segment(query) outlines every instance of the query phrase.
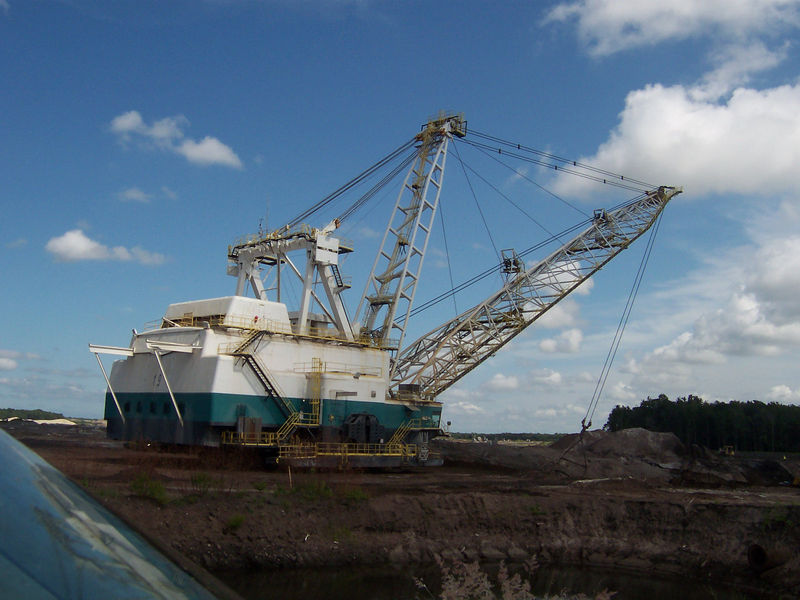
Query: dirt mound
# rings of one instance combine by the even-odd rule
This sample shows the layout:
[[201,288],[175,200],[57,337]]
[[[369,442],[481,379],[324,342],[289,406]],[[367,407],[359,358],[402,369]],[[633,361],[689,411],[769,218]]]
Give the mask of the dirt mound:
[[498,444],[449,440],[436,441],[436,448],[448,464],[497,469],[526,473],[542,482],[564,482],[594,480],[635,480],[659,485],[666,484],[701,485],[705,486],[784,485],[793,481],[795,477],[786,461],[724,456],[698,446],[687,447],[672,433],[652,432],[638,427],[615,432],[597,430],[564,436],[551,446],[527,446],[519,444]]

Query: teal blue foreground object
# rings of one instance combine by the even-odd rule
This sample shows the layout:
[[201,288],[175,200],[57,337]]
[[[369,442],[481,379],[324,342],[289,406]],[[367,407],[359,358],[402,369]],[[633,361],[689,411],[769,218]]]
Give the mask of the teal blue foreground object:
[[110,598],[119,599],[214,599],[213,595],[91,498],[62,474],[4,431],[0,431],[0,572],[0,599],[20,598],[25,600]]

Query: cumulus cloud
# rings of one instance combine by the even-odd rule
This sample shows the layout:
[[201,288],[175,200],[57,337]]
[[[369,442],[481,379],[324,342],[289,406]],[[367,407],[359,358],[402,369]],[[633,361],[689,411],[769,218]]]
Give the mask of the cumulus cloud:
[[64,262],[73,262],[85,260],[108,260],[133,261],[147,265],[155,265],[162,264],[165,258],[162,254],[151,252],[138,247],[129,249],[123,246],[108,247],[86,236],[81,229],[73,229],[60,236],[50,239],[44,248],[52,254],[57,261]]
[[785,45],[777,50],[769,50],[762,42],[754,42],[745,46],[731,45],[715,50],[712,54],[711,60],[715,65],[714,69],[705,75],[699,85],[690,91],[696,100],[716,100],[726,95],[734,89],[748,83],[754,73],[767,70],[776,67],[786,58],[788,46]]
[[496,373],[489,381],[484,384],[486,388],[493,391],[504,391],[515,390],[519,388],[519,379],[515,376],[508,376],[501,373]]
[[148,194],[136,187],[132,187],[124,190],[118,194],[119,200],[146,203],[150,202],[152,196]]
[[18,366],[18,362],[10,358],[0,357],[0,370],[8,370],[8,371],[16,369]]
[[[569,298],[563,300],[550,309],[536,322],[537,328],[556,329],[560,329],[573,326],[579,322],[579,305],[573,300]],[[576,292],[581,289],[581,285]]]
[[680,40],[703,36],[727,39],[739,39],[754,35],[773,34],[788,27],[800,25],[800,3],[796,0],[705,0],[698,2],[683,0],[665,0],[661,2],[634,0],[579,0],[558,4],[547,13],[544,22],[576,22],[578,34],[594,56],[602,56],[637,47],[655,45],[668,40]]
[[796,321],[783,324],[772,323],[764,313],[760,304],[752,294],[740,293],[734,295],[725,307],[701,316],[695,323],[692,331],[683,333],[669,344],[656,349],[653,354],[658,360],[679,361],[694,363],[718,364],[725,361],[727,355],[756,356],[773,356],[788,348],[800,348],[800,322]]
[[[719,103],[702,99],[705,95],[700,87],[666,86],[655,84],[628,93],[618,126],[592,157],[581,158],[582,162],[602,165],[609,170],[634,174],[638,177],[661,184],[683,185],[695,196],[710,193],[752,194],[762,196],[796,190],[796,165],[800,159],[800,85],[787,85],[765,90],[737,88],[727,100]],[[584,196],[590,189],[581,178],[560,177],[554,185],[558,194]]]
[[176,150],[177,152],[185,157],[191,162],[202,165],[209,165],[218,164],[236,168],[241,168],[242,164],[238,156],[234,153],[232,149],[215,138],[207,136],[199,142],[191,140],[184,140]]
[[559,372],[549,369],[542,369],[533,373],[533,379],[536,383],[547,386],[556,386],[562,384],[562,376]]
[[[800,237],[796,236],[763,239],[754,247],[719,252],[717,259],[702,267],[671,295],[660,300],[664,312],[683,298],[706,296],[706,305],[687,327],[668,342],[645,354],[640,361],[630,360],[626,369],[641,385],[683,385],[695,381],[698,373],[728,372],[732,361],[765,358],[772,364],[782,357],[789,357],[800,349],[800,311],[796,299],[800,290],[800,276],[797,272],[800,248]],[[704,289],[708,286],[714,289],[713,295]],[[773,388],[772,397],[776,398],[779,391]],[[720,269],[718,264],[726,264],[728,268]]]
[[118,136],[123,143],[127,143],[135,139],[182,156],[190,162],[201,166],[220,165],[238,169],[242,169],[242,162],[232,149],[215,137],[207,136],[198,141],[185,137],[184,130],[189,124],[188,119],[182,115],[161,119],[148,125],[138,111],[132,110],[114,117],[110,124],[110,131]]
[[770,400],[787,403],[794,402],[800,402],[800,389],[792,390],[789,386],[780,384],[772,387],[767,395],[767,399]]
[[[693,85],[672,85],[652,84],[629,93],[615,129],[594,155],[580,160],[658,184],[682,185],[695,196],[706,194],[744,193],[762,196],[793,191],[796,187],[795,165],[800,157],[800,86],[794,83],[762,90],[747,87],[753,74],[775,68],[788,57],[790,45],[780,37],[800,25],[800,0],[726,0],[643,2],[636,0],[580,0],[558,4],[543,21],[573,23],[592,54],[602,56],[637,47],[696,36],[710,43],[703,59],[711,69]],[[587,196],[589,182],[562,176],[556,179],[554,190],[562,195]]]
[[473,403],[466,401],[457,401],[455,402],[447,403],[447,411],[448,415],[452,414],[459,415],[466,415],[471,416],[478,415],[482,415],[486,413],[485,409]]
[[580,329],[575,328],[564,331],[555,338],[549,338],[541,341],[539,345],[540,350],[547,353],[577,353],[580,349],[583,338],[583,334]]
[[759,303],[765,316],[781,327],[800,320],[800,305],[797,301],[800,296],[800,236],[795,235],[784,239],[769,239],[754,253],[753,264],[759,267],[747,271],[744,277],[747,288]]

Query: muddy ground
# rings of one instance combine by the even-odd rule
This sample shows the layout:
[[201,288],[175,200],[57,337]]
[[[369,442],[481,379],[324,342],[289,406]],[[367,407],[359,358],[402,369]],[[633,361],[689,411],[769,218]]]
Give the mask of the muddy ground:
[[369,472],[349,470],[317,472],[264,467],[258,455],[252,452],[162,448],[109,441],[99,423],[74,426],[11,422],[1,426],[63,472],[168,554],[185,557],[209,570],[432,563],[436,559],[467,562],[482,560],[604,566],[718,582],[769,597],[800,598],[800,461],[797,456],[724,456],[699,448],[686,448],[672,435],[633,430],[616,433],[595,432],[564,438],[550,447],[439,441],[434,445],[445,461],[444,467],[402,471]]

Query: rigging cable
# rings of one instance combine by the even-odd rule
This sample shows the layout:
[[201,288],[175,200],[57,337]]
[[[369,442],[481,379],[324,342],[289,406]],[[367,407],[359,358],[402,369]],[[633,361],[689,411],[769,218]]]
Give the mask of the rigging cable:
[[490,153],[482,148],[475,148],[489,158],[513,172],[515,175],[524,179],[541,190],[587,218],[592,218],[587,213],[543,186],[527,176],[527,174],[520,172],[520,170],[511,166],[496,157],[495,153]]
[[[494,151],[499,154],[511,156],[520,160],[576,176],[600,183],[634,191],[641,191],[649,187],[653,187],[643,183],[639,183],[635,180],[626,180],[622,175],[614,175],[592,174],[571,168],[567,167],[561,167],[557,164],[521,154],[517,152],[504,150],[491,145],[471,140],[464,139],[463,142],[477,148]],[[579,168],[584,168],[591,172],[595,172],[599,170],[584,166],[576,161],[568,161],[566,162]],[[632,182],[637,185],[632,185],[626,181]]]
[[[620,182],[626,181],[647,188],[656,188],[655,184],[648,183],[641,180],[631,178],[603,169],[573,160],[564,158],[551,153],[542,151],[517,143],[471,129],[470,135],[507,146],[522,152],[526,152],[553,161],[579,168],[606,177],[601,179],[593,178],[597,180],[603,179],[603,182],[614,185],[617,180]],[[558,170],[557,166],[549,163],[536,163]],[[565,170],[565,172],[585,176],[579,173],[574,173],[570,170]],[[609,179],[614,181],[607,181]]]
[[[449,290],[441,293],[412,309],[410,316],[413,316],[436,305],[450,297],[455,295],[499,271],[502,267],[502,264],[497,264],[477,274]],[[520,252],[519,257],[523,258],[532,253],[542,249],[556,241],[561,241],[562,237],[573,234],[578,230],[586,227],[591,222],[591,218],[580,222],[556,234],[551,234],[550,237]],[[645,194],[641,194],[632,199],[624,201],[608,209],[610,213],[629,205],[633,204],[640,200]]]
[[473,188],[472,183],[466,172],[465,165],[460,156],[457,146],[454,143],[453,146],[456,151],[456,156],[460,164],[479,213],[493,248],[498,261],[501,261],[501,256],[498,250],[487,223],[479,202]]
[[417,141],[415,137],[405,143],[361,173],[315,204],[297,216],[287,224],[289,228],[294,227],[327,205],[332,201],[362,182],[378,170],[405,152],[414,145]]
[[652,251],[656,236],[660,227],[662,214],[659,214],[648,238],[647,244],[624,309],[613,340],[608,352],[591,400],[584,417],[581,422],[582,428],[582,433],[591,427],[593,417],[610,372],[614,360],[641,284],[644,273]]
[[353,215],[375,196],[386,185],[414,161],[416,157],[415,152],[408,155],[405,159],[379,181],[369,190],[356,201],[352,204],[338,217],[340,221],[344,221]]
[[533,217],[524,209],[497,188],[474,170],[474,169],[467,164],[467,168],[472,172],[488,186],[493,189],[496,193],[502,197],[540,228],[552,238],[559,239],[558,234],[554,234],[551,232],[543,225]]
[[[455,287],[453,278],[452,267],[446,234],[445,221],[443,213],[443,203],[439,202],[439,215],[442,228],[442,232],[446,256],[451,289]],[[455,294],[452,295],[454,309],[456,316],[458,313],[458,309]]]

